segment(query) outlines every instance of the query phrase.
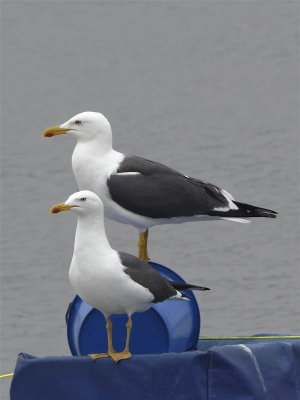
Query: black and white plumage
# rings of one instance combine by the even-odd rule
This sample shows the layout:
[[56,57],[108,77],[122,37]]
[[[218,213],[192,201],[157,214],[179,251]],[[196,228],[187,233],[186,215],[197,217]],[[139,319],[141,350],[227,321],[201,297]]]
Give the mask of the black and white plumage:
[[[132,255],[112,249],[106,237],[104,225],[103,204],[97,195],[89,191],[80,191],[70,196],[66,202],[51,207],[51,213],[56,213],[67,210],[73,210],[77,215],[78,219],[72,260],[69,273],[69,277],[72,285],[81,298],[89,304],[102,312],[105,316],[109,324],[109,314],[127,314],[130,318],[132,313],[149,309],[153,304],[169,299],[186,300],[186,296],[179,291],[181,290],[192,289],[205,291],[209,288],[171,281],[161,275],[148,263]],[[120,356],[110,349],[111,356],[118,361]]]
[[129,275],[132,280],[141,285],[149,289],[149,290],[154,297],[153,303],[161,302],[168,299],[181,299],[187,297],[183,294],[178,292],[185,290],[209,290],[208,288],[186,283],[172,281],[162,277],[150,264],[130,254],[122,252],[118,252],[122,265],[125,266],[124,272]]
[[189,221],[222,220],[228,220],[245,223],[252,217],[264,217],[275,218],[277,213],[271,210],[266,209],[235,201],[231,194],[217,186],[201,180],[190,177],[159,163],[135,156],[127,156],[112,149],[112,134],[111,127],[108,121],[102,114],[93,112],[84,112],[73,117],[62,125],[49,128],[44,132],[44,136],[48,137],[64,133],[75,137],[77,141],[72,158],[73,171],[80,190],[88,189],[98,194],[104,203],[105,216],[122,223],[133,225],[142,232],[155,225],[170,223],[180,223]]
[[108,180],[107,184],[111,198],[122,207],[135,213],[152,219],[179,218],[189,217],[201,219],[201,216],[217,217],[225,219],[238,218],[238,222],[248,222],[239,220],[240,217],[275,217],[276,213],[270,210],[265,209],[234,201],[233,197],[227,192],[214,185],[204,181],[184,175],[175,170],[155,162],[135,156],[126,156],[119,165],[116,173],[112,174]]

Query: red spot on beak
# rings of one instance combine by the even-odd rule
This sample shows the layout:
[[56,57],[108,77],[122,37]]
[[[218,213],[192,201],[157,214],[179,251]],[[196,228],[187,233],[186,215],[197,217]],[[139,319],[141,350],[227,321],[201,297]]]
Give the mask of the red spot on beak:
[[44,135],[44,137],[50,137],[54,136],[53,133],[49,132],[46,132]]
[[51,213],[59,213],[61,211],[58,207],[54,207],[51,211]]

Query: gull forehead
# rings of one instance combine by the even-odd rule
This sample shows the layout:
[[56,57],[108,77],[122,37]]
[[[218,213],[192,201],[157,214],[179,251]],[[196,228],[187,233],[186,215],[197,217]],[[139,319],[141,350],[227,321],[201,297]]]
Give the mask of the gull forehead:
[[85,122],[104,122],[109,124],[109,122],[105,116],[102,113],[98,112],[88,111],[84,111],[86,112],[82,112],[70,118],[66,123],[71,122],[78,120],[84,123]]
[[69,196],[70,197],[66,200],[65,204],[70,204],[73,202],[79,201],[83,199],[92,200],[97,203],[100,204],[102,204],[102,202],[98,195],[97,195],[93,192],[86,190],[81,190],[83,191],[76,192]]

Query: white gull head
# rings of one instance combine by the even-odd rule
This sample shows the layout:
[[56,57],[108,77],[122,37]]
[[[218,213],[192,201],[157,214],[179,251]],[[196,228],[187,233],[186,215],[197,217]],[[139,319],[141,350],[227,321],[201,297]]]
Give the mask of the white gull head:
[[69,196],[69,198],[63,203],[67,206],[71,206],[70,210],[74,211],[81,215],[90,215],[99,214],[103,216],[103,204],[101,199],[94,193],[90,191],[86,190],[81,190],[83,191],[76,192]]
[[112,132],[110,123],[103,114],[96,112],[87,111],[78,114],[71,118],[59,127],[68,131],[65,133],[72,135],[77,138],[78,141],[88,141],[102,137],[103,140],[107,139],[111,141]]

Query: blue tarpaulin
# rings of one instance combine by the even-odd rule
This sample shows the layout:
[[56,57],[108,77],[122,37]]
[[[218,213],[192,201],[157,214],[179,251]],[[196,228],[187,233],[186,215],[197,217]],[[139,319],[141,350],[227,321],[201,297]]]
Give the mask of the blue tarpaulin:
[[116,364],[110,359],[99,359],[94,363],[89,357],[57,357],[39,358],[23,353],[19,355],[11,388],[11,400],[149,400],[278,400],[300,400],[300,340],[280,340],[266,340],[222,342],[200,341],[197,351],[151,355],[138,355]]

